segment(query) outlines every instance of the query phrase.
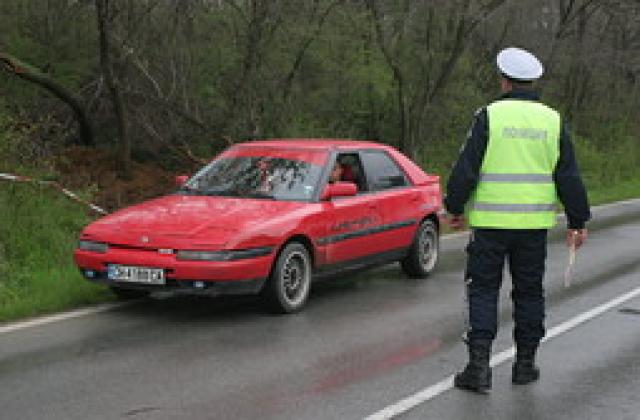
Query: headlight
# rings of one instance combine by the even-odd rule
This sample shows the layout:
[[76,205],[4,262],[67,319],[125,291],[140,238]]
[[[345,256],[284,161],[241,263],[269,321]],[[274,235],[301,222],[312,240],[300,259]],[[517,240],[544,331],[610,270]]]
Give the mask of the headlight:
[[89,251],[100,253],[106,253],[108,250],[108,244],[101,242],[90,241],[84,240],[80,240],[78,246],[79,249]]
[[253,258],[268,255],[273,251],[273,247],[261,247],[257,248],[238,250],[212,251],[181,250],[176,253],[176,258],[180,260],[217,261],[225,261],[245,259]]
[[177,252],[176,257],[179,260],[188,260],[211,261],[223,261],[227,260],[230,255],[230,252],[220,252],[198,251],[181,250]]

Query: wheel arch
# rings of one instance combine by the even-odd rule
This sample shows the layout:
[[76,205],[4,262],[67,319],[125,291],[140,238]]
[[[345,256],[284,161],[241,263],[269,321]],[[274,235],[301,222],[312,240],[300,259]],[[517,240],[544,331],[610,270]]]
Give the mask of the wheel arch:
[[435,225],[437,229],[439,234],[441,230],[440,221],[439,217],[438,216],[435,212],[430,212],[432,213],[427,214],[421,219],[419,223],[421,223],[427,220],[428,220],[432,221]]
[[[269,276],[260,291],[263,300],[269,310],[279,314],[297,312],[303,307],[308,298],[310,286],[312,279],[315,259],[313,246],[311,240],[305,234],[294,234],[281,244],[278,248],[271,267]],[[280,259],[286,247],[293,243],[301,244],[307,252],[309,260],[308,283],[304,286],[306,290],[302,298],[295,305],[286,298],[282,298],[281,281],[275,279],[274,274],[277,269]],[[301,250],[296,251],[300,254]]]
[[315,267],[315,259],[316,261],[315,252],[315,248],[310,238],[303,234],[298,233],[291,236],[284,242],[282,244],[278,249],[276,255],[276,259],[287,245],[293,242],[297,242],[302,244],[306,248],[309,253],[310,258],[312,267]]

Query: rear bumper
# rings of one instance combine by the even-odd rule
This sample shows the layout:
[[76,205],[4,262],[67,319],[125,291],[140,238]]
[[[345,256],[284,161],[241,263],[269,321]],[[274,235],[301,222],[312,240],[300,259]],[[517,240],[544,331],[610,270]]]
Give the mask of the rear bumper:
[[[173,254],[163,255],[153,251],[112,249],[103,254],[77,249],[74,253],[74,261],[85,278],[94,282],[130,289],[141,289],[155,291],[169,291],[187,292],[197,294],[234,294],[257,293],[261,288],[270,272],[275,253],[257,257],[231,261],[210,262],[206,261],[189,261],[177,260]],[[108,264],[115,264],[165,269],[166,285],[152,285],[124,282],[116,282],[107,278],[107,268]]]

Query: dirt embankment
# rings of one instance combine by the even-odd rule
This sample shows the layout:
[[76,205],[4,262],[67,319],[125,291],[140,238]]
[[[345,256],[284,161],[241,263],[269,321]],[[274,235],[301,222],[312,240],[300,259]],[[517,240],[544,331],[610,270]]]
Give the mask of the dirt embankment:
[[60,174],[59,182],[70,190],[79,191],[91,190],[92,194],[90,200],[100,207],[110,211],[154,197],[175,191],[175,176],[181,174],[190,174],[195,168],[188,168],[182,173],[168,171],[153,163],[144,163],[132,162],[130,176],[126,178],[118,175],[117,159],[113,152],[93,148],[79,147],[72,147],[65,150],[55,162],[56,171]]

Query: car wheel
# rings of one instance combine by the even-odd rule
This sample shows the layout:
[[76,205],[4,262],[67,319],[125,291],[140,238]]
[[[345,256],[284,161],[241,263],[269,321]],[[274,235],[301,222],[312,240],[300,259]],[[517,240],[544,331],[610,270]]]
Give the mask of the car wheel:
[[263,297],[269,309],[274,312],[279,313],[292,313],[301,309],[305,304],[309,294],[312,274],[311,260],[307,249],[304,245],[294,242],[285,246],[277,258],[268,281],[263,290]]
[[117,286],[110,286],[110,288],[115,295],[116,295],[119,300],[131,300],[146,297],[151,293],[146,290],[121,288]]
[[424,220],[417,229],[413,243],[408,254],[401,262],[402,269],[409,277],[416,278],[422,278],[427,276],[434,270],[438,260],[439,252],[439,238],[438,229],[434,222],[430,220]]

